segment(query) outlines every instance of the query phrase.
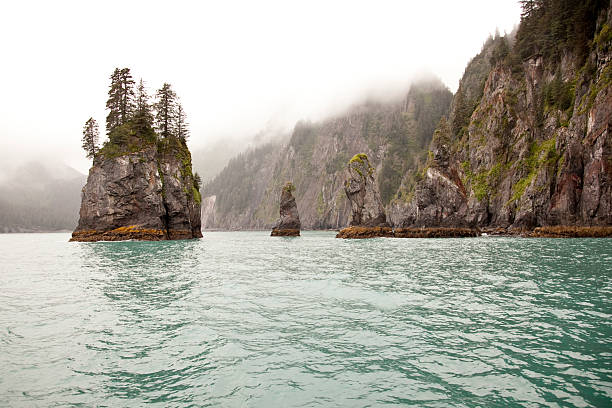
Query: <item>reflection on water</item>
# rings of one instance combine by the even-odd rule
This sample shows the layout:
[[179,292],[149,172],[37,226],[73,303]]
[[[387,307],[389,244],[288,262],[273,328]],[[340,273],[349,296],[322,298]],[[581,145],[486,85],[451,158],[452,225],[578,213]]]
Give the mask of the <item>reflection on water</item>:
[[81,249],[81,256],[82,268],[97,270],[97,278],[91,282],[99,285],[105,296],[119,304],[140,304],[145,309],[153,310],[163,308],[188,295],[195,282],[199,263],[198,250],[198,242],[194,240],[184,240],[180,241],[144,242],[106,242],[85,244]]
[[[198,280],[199,258],[203,249],[196,240],[143,242],[106,242],[81,245],[81,268],[94,270],[95,274],[87,282],[89,293],[97,292],[106,306],[96,312],[98,323],[86,333],[85,348],[95,353],[91,356],[99,362],[100,370],[91,371],[91,361],[84,367],[75,367],[78,373],[94,377],[102,377],[106,395],[116,398],[131,399],[145,392],[149,399],[159,391],[162,396],[172,392],[185,373],[181,369],[168,367],[176,363],[167,353],[181,335],[185,327],[193,323],[193,317],[189,311],[189,299]],[[133,359],[139,362],[138,373],[130,369]],[[119,360],[110,366],[104,362],[118,356]]]

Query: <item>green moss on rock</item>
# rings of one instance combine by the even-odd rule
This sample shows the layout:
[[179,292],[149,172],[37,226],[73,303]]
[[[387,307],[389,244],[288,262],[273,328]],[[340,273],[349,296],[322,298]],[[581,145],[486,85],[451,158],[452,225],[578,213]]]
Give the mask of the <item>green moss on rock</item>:
[[509,202],[520,200],[528,186],[530,185],[542,166],[551,166],[557,164],[561,156],[556,149],[556,138],[554,137],[538,144],[537,142],[532,143],[529,154],[522,162],[523,166],[528,170],[526,175],[516,182],[512,188],[513,194]]
[[349,164],[351,163],[358,162],[362,164],[364,164],[364,161],[368,161],[369,162],[367,155],[363,153],[360,153],[355,155],[350,159]]

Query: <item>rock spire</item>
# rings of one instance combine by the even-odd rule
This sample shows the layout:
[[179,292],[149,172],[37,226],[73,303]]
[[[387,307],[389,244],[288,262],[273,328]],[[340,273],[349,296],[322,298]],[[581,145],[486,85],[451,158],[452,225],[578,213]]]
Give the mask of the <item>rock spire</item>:
[[292,194],[295,188],[292,182],[287,182],[283,188],[282,188],[280,200],[280,219],[272,231],[271,236],[299,236],[301,227],[296,201]]

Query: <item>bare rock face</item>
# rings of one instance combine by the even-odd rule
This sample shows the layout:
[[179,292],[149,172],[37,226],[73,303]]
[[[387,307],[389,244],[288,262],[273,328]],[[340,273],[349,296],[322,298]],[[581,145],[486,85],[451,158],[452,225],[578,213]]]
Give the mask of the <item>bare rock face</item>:
[[345,192],[351,204],[351,210],[349,221],[349,226],[380,227],[388,227],[384,208],[380,196],[377,183],[374,178],[374,170],[365,154],[357,154],[349,161],[347,179],[345,183]]
[[294,185],[288,181],[282,190],[280,200],[280,219],[272,231],[271,236],[299,236],[301,227],[296,201],[292,194],[295,189]]
[[71,241],[128,240],[164,240],[197,238],[202,237],[200,217],[200,194],[196,187],[191,169],[191,157],[186,147],[159,152],[155,145],[149,145],[138,151],[114,157],[97,156],[89,173],[87,183],[83,189],[79,223],[72,235]]
[[354,156],[348,163],[347,176],[345,183],[345,192],[351,205],[351,212],[349,218],[349,227],[342,230],[338,233],[337,238],[366,238],[390,236],[391,232],[391,228],[387,222],[385,212],[380,195],[377,184],[374,178],[374,170],[369,161],[367,155],[362,153]]
[[431,145],[432,154],[429,161],[421,182],[416,186],[414,198],[409,204],[397,203],[392,204],[390,211],[390,219],[394,226],[402,228],[413,226],[424,227],[441,227],[460,228],[473,226],[473,219],[468,221],[468,199],[465,188],[456,171],[449,167],[450,126],[443,118],[434,134]]

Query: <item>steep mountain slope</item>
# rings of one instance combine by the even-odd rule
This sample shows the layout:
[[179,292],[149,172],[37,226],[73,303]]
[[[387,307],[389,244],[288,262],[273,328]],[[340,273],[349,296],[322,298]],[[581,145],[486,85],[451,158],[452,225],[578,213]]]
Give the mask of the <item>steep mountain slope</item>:
[[[490,65],[481,93],[475,78],[485,70],[469,65],[454,100],[449,120],[441,123],[433,139],[428,163],[417,175],[418,183],[409,187],[404,197],[393,202],[390,215],[395,226],[465,226],[527,228],[550,225],[612,225],[612,44],[612,13],[608,2],[594,2],[550,1],[544,6],[535,5],[524,17],[515,44],[502,36],[490,41],[478,58],[487,57]],[[465,100],[480,93],[473,110]]]
[[11,174],[0,185],[0,232],[28,232],[66,230],[72,229],[77,225],[79,204],[81,189],[85,183],[86,176],[67,166],[60,164],[36,162],[31,162],[21,166]]
[[341,228],[348,223],[349,207],[343,187],[346,164],[356,153],[367,153],[379,176],[382,199],[386,204],[394,197],[406,172],[416,169],[425,160],[427,147],[433,130],[440,117],[448,112],[452,95],[439,80],[427,80],[414,85],[403,100],[390,103],[370,102],[354,107],[344,114],[319,123],[299,122],[295,127],[287,144],[271,144],[252,150],[233,159],[223,171],[204,188],[203,221],[204,228],[245,229],[270,228],[278,216],[278,197],[284,183],[292,180],[296,188],[295,194],[303,229]]

